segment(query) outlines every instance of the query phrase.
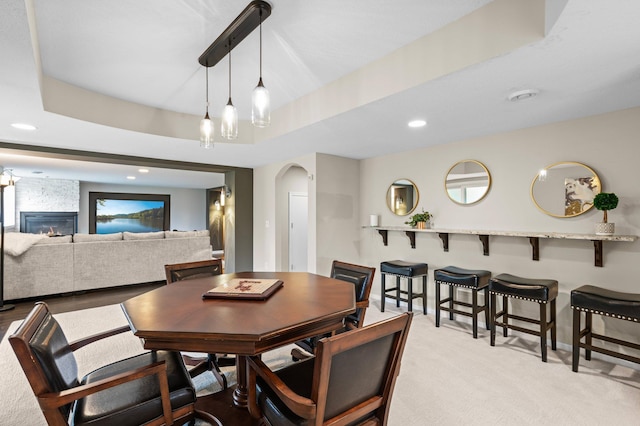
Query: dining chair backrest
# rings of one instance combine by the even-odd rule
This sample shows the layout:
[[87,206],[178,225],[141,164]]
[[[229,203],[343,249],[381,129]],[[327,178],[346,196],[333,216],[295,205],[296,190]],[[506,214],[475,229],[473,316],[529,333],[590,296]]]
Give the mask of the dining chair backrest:
[[209,276],[220,275],[222,272],[222,260],[217,258],[200,261],[165,265],[165,269],[167,284],[189,279],[199,278]]
[[319,382],[316,394],[311,397],[320,405],[324,404],[324,421],[340,415],[361,404],[372,406],[379,405],[381,411],[388,412],[388,406],[398,373],[406,339],[412,317],[410,314],[402,314],[392,319],[379,322],[366,327],[319,341],[316,352],[316,364],[313,378]]
[[355,328],[361,327],[363,325],[366,308],[369,302],[369,297],[371,290],[375,273],[375,267],[369,267],[333,260],[330,277],[354,284],[357,308],[353,314],[348,315],[345,319],[345,323]]
[[250,413],[256,418],[261,417],[265,424],[346,425],[359,424],[382,425],[387,424],[390,404],[413,315],[409,312],[343,333],[320,339],[317,344],[315,356],[272,371],[258,356],[248,358],[247,363],[249,369],[248,382],[249,396],[248,400]]
[[[67,339],[59,324],[51,314],[46,304],[39,301],[20,327],[9,339],[15,353],[25,373],[35,395],[59,392],[72,388],[79,385],[77,362]],[[66,421],[69,415],[71,403],[59,408],[60,420]]]

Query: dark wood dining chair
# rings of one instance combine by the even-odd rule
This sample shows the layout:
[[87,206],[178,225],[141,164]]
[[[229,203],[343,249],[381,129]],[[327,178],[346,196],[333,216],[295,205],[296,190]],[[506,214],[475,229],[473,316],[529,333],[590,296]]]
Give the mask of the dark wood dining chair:
[[[349,282],[353,284],[356,297],[356,311],[345,318],[342,329],[337,330],[334,334],[338,334],[347,331],[362,327],[367,307],[369,306],[369,296],[371,291],[376,268],[358,265],[335,260],[332,263],[330,277]],[[317,341],[321,338],[329,335],[316,336],[296,342],[297,345],[308,353],[306,353],[297,348],[292,349],[291,355],[294,360],[306,359],[314,352]]]
[[262,420],[263,424],[278,425],[364,425],[386,425],[391,400],[413,314],[409,312],[350,332],[319,339],[314,357],[294,363],[276,371],[270,370],[258,356],[248,358],[248,404],[251,415]]
[[[215,258],[207,260],[165,265],[165,269],[167,284],[171,284],[180,281],[222,274],[223,270],[222,260]],[[235,366],[235,356],[230,356],[227,354],[203,354],[203,359],[185,354],[183,354],[184,361],[188,364],[194,366],[189,371],[191,377],[194,377],[210,370],[224,391],[228,386],[227,380],[220,367],[231,366]]]
[[184,263],[171,264],[165,265],[166,280],[168,284],[187,279],[191,279],[203,277],[219,275],[223,273],[222,259],[214,258],[201,261],[197,261]]
[[11,345],[36,397],[48,424],[57,426],[62,425],[105,424],[132,425],[146,424],[151,425],[180,424],[198,417],[218,425],[217,419],[209,414],[195,410],[196,392],[180,356],[177,352],[159,351],[148,352],[109,364],[91,372],[79,380],[74,351],[99,340],[130,330],[128,326],[111,330],[69,343],[62,330],[44,302],[38,302],[14,334],[9,337]]

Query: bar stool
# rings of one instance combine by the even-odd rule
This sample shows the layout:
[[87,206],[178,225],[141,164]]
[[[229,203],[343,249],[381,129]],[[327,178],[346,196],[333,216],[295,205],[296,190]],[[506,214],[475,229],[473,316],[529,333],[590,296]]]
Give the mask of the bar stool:
[[[556,299],[558,292],[558,281],[547,279],[529,279],[507,274],[501,274],[491,279],[489,284],[490,302],[490,324],[491,346],[495,346],[496,325],[503,327],[503,336],[507,338],[507,329],[511,329],[540,337],[542,361],[547,362],[547,331],[551,329],[551,336],[552,350],[556,350]],[[540,308],[540,320],[533,319],[511,314],[508,311],[508,298],[515,298],[538,303]],[[539,325],[539,331],[517,326],[509,323],[509,319],[517,320]],[[503,296],[503,308],[502,312],[496,312],[496,295]],[[547,304],[550,304],[550,320],[547,322]],[[502,323],[496,320],[502,316]]]
[[[573,349],[572,370],[577,373],[579,364],[579,354],[580,348],[585,348],[585,360],[591,360],[591,351],[599,352],[617,358],[633,362],[640,363],[640,358],[592,345],[592,338],[598,339],[640,351],[640,345],[603,335],[594,333],[592,329],[592,315],[595,314],[612,317],[635,322],[640,322],[640,294],[625,293],[608,290],[597,286],[585,285],[571,291],[571,306],[573,310]],[[585,312],[585,328],[581,330],[581,312]],[[585,342],[581,341],[584,336]]]
[[[473,270],[465,269],[454,266],[449,266],[434,270],[434,277],[436,293],[436,327],[440,327],[440,316],[441,310],[449,312],[449,319],[454,321],[454,313],[457,314],[472,317],[473,338],[477,338],[478,332],[478,320],[477,315],[484,311],[486,327],[489,331],[489,297],[488,288],[491,272],[484,270]],[[472,303],[463,302],[455,299],[456,287],[469,288],[472,293]],[[441,300],[441,284],[449,285],[449,297]],[[484,305],[478,305],[478,290],[484,290]],[[463,311],[455,309],[455,305],[465,306],[471,308],[471,312]],[[448,304],[448,307],[441,305]]]
[[[408,311],[412,311],[412,300],[415,298],[422,298],[423,310],[423,314],[427,315],[427,286],[428,264],[424,263],[413,263],[399,260],[381,262],[380,266],[381,274],[381,312],[384,312],[385,302],[385,298],[396,299],[396,307],[400,307],[400,301],[404,301],[408,303]],[[413,293],[413,278],[422,277],[422,293]],[[385,278],[386,274],[396,276],[396,286],[392,288],[386,289]],[[408,282],[408,287],[407,291],[401,290],[400,283],[400,278],[407,278]],[[390,296],[389,292],[396,292]],[[400,295],[405,294],[406,298]]]

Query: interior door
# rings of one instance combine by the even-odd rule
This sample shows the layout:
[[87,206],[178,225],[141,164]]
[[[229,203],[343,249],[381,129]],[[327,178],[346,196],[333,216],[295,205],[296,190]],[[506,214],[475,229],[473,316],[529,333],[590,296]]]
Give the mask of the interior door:
[[307,256],[308,234],[308,197],[307,193],[289,192],[289,221],[288,225],[289,229],[289,271],[307,271]]

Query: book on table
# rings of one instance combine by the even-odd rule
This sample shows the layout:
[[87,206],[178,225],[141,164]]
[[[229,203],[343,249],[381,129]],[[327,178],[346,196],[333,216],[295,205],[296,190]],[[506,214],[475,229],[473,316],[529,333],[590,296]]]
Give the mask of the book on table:
[[203,298],[244,299],[248,299],[263,300],[269,297],[283,285],[283,281],[276,279],[240,278],[235,278],[215,287],[203,294]]

